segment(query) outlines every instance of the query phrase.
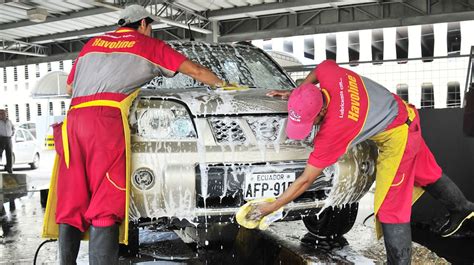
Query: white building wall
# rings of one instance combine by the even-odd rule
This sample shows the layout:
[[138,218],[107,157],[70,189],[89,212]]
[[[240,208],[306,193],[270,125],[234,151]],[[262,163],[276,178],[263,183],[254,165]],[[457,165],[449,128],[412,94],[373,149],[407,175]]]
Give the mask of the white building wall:
[[[36,81],[44,75],[48,73],[48,63],[40,63],[39,65],[40,75],[38,79],[36,76],[36,64],[22,65],[16,66],[17,76],[17,81],[15,81],[14,76],[15,67],[6,67],[7,74],[6,83],[3,76],[3,68],[0,66],[0,108],[4,108],[7,107],[10,120],[15,123],[33,122],[38,119],[37,103],[41,104],[42,108],[42,116],[44,117],[49,115],[49,101],[53,102],[54,115],[56,116],[61,115],[61,101],[65,101],[66,111],[69,107],[69,99],[35,99],[31,98],[31,93],[36,83]],[[72,67],[72,60],[63,61],[64,67],[64,71],[69,72]],[[51,71],[60,71],[60,61],[51,62]],[[27,104],[29,104],[30,110],[30,118],[28,121],[27,108]],[[18,105],[19,114],[17,122],[17,118],[15,109],[15,105]],[[28,69],[28,79],[26,76],[25,69]]]
[[474,21],[462,21],[464,22],[460,22],[461,34],[462,35],[461,40],[461,54],[469,54],[472,46],[474,46],[474,36],[473,32],[474,26]]

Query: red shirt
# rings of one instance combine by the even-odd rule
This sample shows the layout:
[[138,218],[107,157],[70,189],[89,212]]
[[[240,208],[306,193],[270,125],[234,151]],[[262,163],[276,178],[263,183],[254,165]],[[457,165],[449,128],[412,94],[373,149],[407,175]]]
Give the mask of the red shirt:
[[84,96],[104,92],[129,93],[156,76],[163,75],[170,77],[174,75],[180,66],[187,58],[169,46],[164,41],[149,37],[129,28],[119,28],[118,30],[94,38],[88,41],[79,54],[68,77],[67,84],[73,84],[73,97],[80,96]]
[[397,126],[406,122],[406,108],[403,112],[404,105],[399,99],[382,86],[367,78],[360,76],[354,72],[338,66],[334,61],[326,60],[317,66],[314,73],[318,80],[327,104],[327,112],[321,124],[320,129],[314,140],[314,149],[309,158],[308,163],[319,168],[324,168],[336,162],[347,150],[350,146],[367,139],[388,128]]

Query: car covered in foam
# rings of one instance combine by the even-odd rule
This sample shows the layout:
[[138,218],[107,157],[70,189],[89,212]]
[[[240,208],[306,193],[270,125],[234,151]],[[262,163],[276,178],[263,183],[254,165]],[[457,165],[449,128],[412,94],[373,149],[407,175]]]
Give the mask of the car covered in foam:
[[[173,78],[157,77],[144,87],[132,106],[129,118],[132,130],[132,182],[130,214],[132,220],[140,222],[152,220],[177,225],[202,225],[219,222],[233,222],[236,211],[249,200],[262,197],[278,197],[302,172],[312,148],[312,140],[317,133],[317,127],[304,141],[294,141],[287,138],[284,130],[287,117],[287,100],[265,96],[270,89],[294,89],[295,83],[268,54],[249,44],[211,44],[196,42],[171,42],[170,45],[191,59],[209,68],[224,80],[244,85],[249,89],[236,91],[214,90],[180,73]],[[366,141],[354,146],[335,164],[325,169],[323,173],[306,192],[285,207],[285,216],[283,220],[303,219],[309,230],[320,236],[331,236],[345,233],[351,228],[357,213],[357,203],[374,182],[377,149],[372,142]]]

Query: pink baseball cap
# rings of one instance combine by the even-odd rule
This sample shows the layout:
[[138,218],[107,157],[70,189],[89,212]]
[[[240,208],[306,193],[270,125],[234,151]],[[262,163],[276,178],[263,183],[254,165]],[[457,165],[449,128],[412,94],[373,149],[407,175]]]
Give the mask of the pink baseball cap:
[[287,136],[292,139],[301,140],[308,136],[312,129],[316,117],[321,110],[323,103],[322,93],[316,85],[308,83],[300,86],[291,93],[288,103],[288,119],[286,129]]

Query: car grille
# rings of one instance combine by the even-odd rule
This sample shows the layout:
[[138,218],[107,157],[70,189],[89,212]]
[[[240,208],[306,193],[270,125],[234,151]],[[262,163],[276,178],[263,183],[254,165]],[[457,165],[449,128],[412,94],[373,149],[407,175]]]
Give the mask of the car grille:
[[262,142],[274,142],[279,139],[280,133],[283,126],[284,119],[280,117],[276,116],[277,117],[246,117],[247,122],[252,130],[258,142],[264,141]]
[[[242,164],[234,165],[212,164],[203,165],[206,170],[208,178],[207,193],[208,195],[205,202],[201,190],[201,172],[199,164],[195,167],[196,181],[196,206],[199,208],[226,208],[239,207],[245,203],[243,192],[243,188],[245,179],[245,172],[257,170],[268,165],[261,163],[243,165]],[[293,202],[303,202],[326,199],[332,184],[332,177],[326,178],[320,177],[310,186],[311,187]],[[284,168],[282,172],[295,172],[298,178],[304,170],[306,162],[288,162],[288,164],[273,164],[272,166],[280,167]]]
[[226,118],[222,119],[216,118],[211,118],[209,121],[213,131],[217,143],[245,143],[247,139],[240,125],[239,119],[235,118]]

